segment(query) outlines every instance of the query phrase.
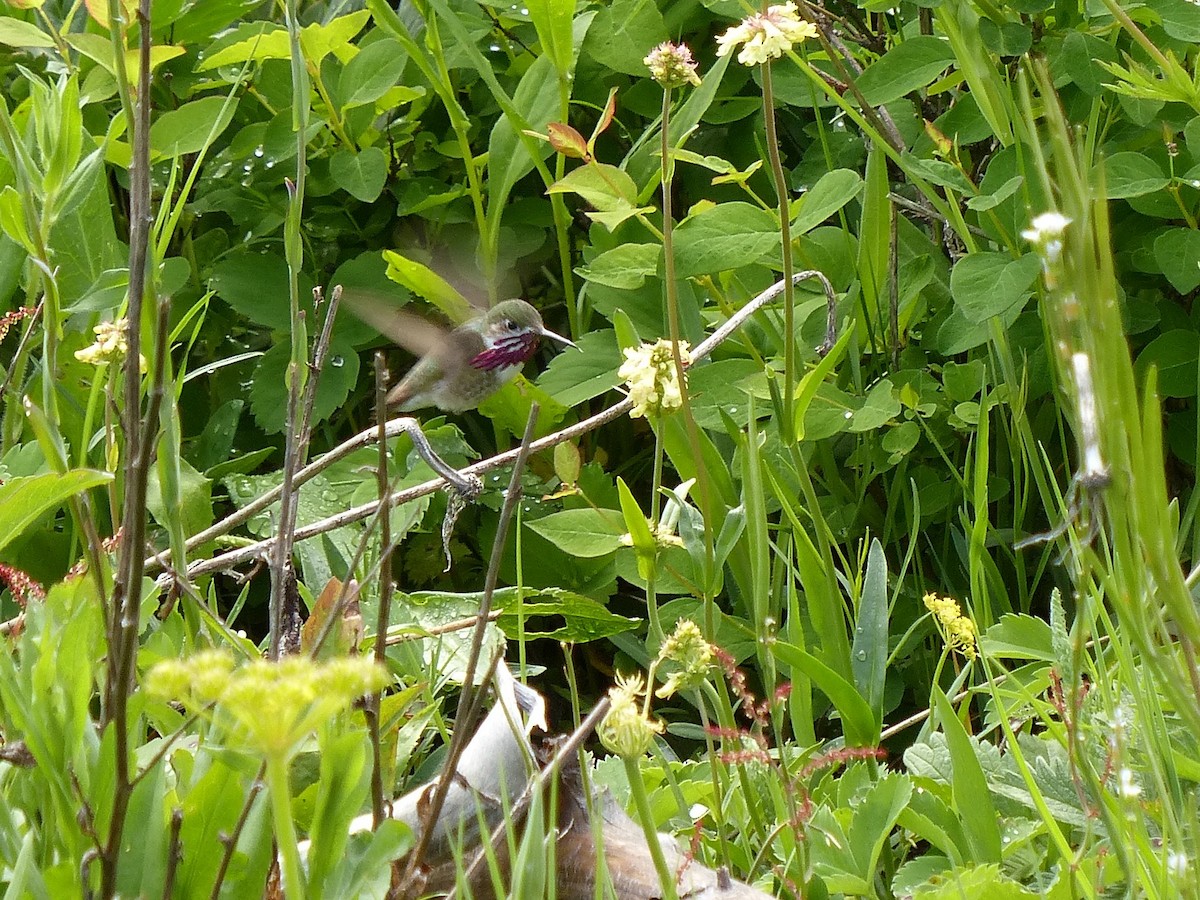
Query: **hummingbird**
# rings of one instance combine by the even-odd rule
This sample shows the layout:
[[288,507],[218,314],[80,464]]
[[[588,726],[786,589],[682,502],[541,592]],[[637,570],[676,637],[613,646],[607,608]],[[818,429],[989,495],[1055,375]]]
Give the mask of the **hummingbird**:
[[450,413],[460,413],[472,409],[513,378],[534,354],[543,336],[575,348],[572,341],[546,328],[539,312],[523,299],[510,299],[500,303],[449,332],[415,316],[397,311],[385,311],[361,301],[353,304],[355,313],[400,345],[420,355],[420,359],[387,395],[387,405],[406,412],[433,406]]

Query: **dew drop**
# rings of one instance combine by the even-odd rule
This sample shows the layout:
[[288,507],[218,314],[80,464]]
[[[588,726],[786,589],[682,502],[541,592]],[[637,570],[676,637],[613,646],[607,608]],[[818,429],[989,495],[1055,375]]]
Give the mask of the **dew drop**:
[[345,361],[343,356],[339,355],[334,355],[330,360],[330,365],[335,368],[340,368],[344,365]]
[[265,151],[263,146],[259,145],[253,150],[253,155],[258,158],[263,158]]
[[867,659],[867,654],[865,650],[859,650],[856,655],[859,660],[863,661]]
[[844,419],[849,420],[853,418],[853,413],[849,410],[844,413]]

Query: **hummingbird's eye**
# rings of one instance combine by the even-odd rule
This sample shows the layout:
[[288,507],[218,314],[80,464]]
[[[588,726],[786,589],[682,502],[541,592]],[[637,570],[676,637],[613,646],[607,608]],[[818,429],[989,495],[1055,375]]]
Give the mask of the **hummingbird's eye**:
[[514,332],[518,330],[518,326],[515,320],[510,319],[506,319],[503,324],[504,328],[509,331],[513,331]]

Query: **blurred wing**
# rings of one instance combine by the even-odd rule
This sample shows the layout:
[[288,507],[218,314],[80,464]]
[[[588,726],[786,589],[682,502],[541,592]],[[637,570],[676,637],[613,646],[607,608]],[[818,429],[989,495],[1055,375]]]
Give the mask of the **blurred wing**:
[[445,329],[414,314],[397,308],[386,302],[359,291],[347,291],[343,296],[343,302],[355,316],[374,327],[383,335],[416,356],[422,357],[436,350],[444,344],[448,334]]

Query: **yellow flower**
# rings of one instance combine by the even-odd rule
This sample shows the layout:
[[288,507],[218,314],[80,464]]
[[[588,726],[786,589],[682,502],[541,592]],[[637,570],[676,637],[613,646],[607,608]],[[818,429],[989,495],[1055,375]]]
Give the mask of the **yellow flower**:
[[188,660],[166,660],[155,665],[146,675],[145,686],[148,693],[179,700],[197,712],[205,712],[213,703],[235,721],[235,732],[243,737],[248,747],[267,757],[286,757],[301,740],[323,723],[349,706],[355,699],[382,686],[387,676],[369,659],[351,656],[318,663],[306,656],[292,656],[275,663],[259,659],[234,670],[230,655],[216,650],[199,653]]
[[679,621],[673,634],[665,640],[658,654],[658,661],[670,660],[682,668],[670,674],[663,686],[656,691],[656,696],[666,699],[679,691],[695,687],[705,678],[713,660],[712,647],[704,638],[698,626],[691,620],[684,619]]
[[817,35],[815,26],[799,17],[795,3],[790,1],[781,5],[770,6],[766,13],[759,13],[746,17],[740,24],[729,29],[718,37],[718,56],[728,55],[735,46],[744,45],[738,56],[738,61],[745,66],[758,65],[781,56],[794,45]]
[[[625,361],[618,370],[618,376],[626,382],[630,399],[634,401],[634,407],[630,414],[634,418],[678,408],[682,405],[682,395],[674,363],[671,341],[660,338],[656,343],[624,350]],[[692,361],[687,342],[681,341],[679,345],[681,360],[686,367]]]
[[697,65],[689,48],[684,44],[674,44],[670,42],[663,42],[652,50],[643,61],[650,71],[653,78],[664,87],[673,88],[688,83],[699,87],[702,81],[697,73]]
[[603,745],[610,751],[623,758],[639,758],[649,750],[655,735],[662,733],[664,727],[661,721],[651,720],[640,703],[645,694],[645,684],[640,674],[633,674],[628,679],[618,674],[616,686],[609,689],[610,708],[596,731]]
[[947,644],[951,649],[958,652],[972,662],[976,657],[976,630],[973,622],[962,614],[958,603],[949,597],[940,597],[933,591],[924,596],[924,604],[934,615],[938,628]]
[[[93,331],[96,335],[96,340],[93,344],[74,353],[76,359],[87,364],[98,366],[106,363],[123,361],[128,352],[128,320],[123,318],[110,322],[103,322],[94,327]],[[147,366],[145,357],[139,354],[139,369],[144,372]]]

